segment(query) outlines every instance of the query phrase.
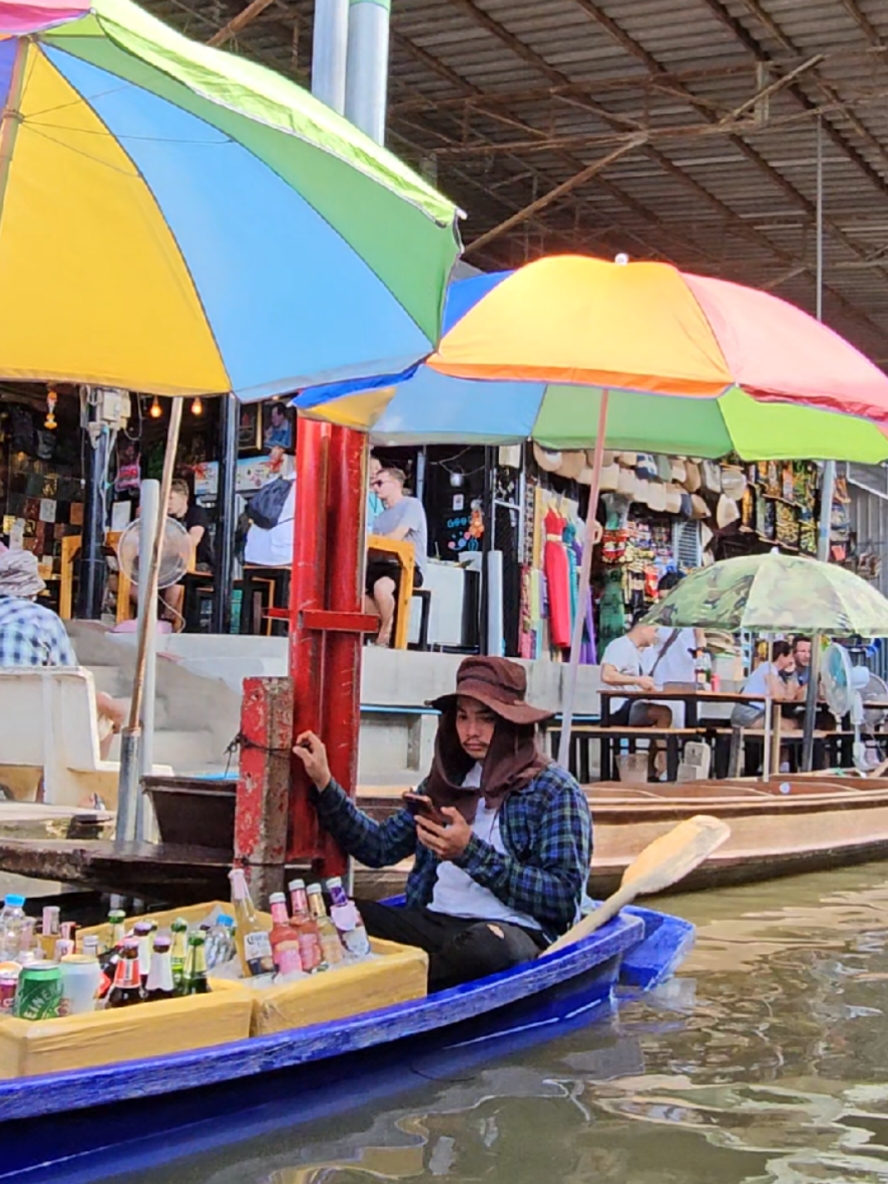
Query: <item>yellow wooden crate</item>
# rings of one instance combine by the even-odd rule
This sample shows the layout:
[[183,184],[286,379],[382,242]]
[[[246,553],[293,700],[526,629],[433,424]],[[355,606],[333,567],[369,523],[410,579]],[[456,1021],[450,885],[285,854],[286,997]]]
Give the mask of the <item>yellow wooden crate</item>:
[[242,985],[213,979],[211,993],[31,1022],[13,1017],[0,1019],[0,1079],[80,1069],[203,1048],[249,1037],[254,994]]
[[[339,968],[284,985],[249,989],[253,1004],[251,1034],[258,1035],[344,1018],[426,996],[428,959],[423,950],[373,938],[370,946],[379,957]],[[166,928],[179,916],[192,924],[201,923],[215,908],[231,912],[228,902],[211,902],[150,914],[160,928]],[[82,933],[98,933],[101,940],[107,940],[110,933],[106,924]],[[271,929],[271,915],[259,912],[258,921],[267,930]],[[128,928],[141,918],[126,918]]]

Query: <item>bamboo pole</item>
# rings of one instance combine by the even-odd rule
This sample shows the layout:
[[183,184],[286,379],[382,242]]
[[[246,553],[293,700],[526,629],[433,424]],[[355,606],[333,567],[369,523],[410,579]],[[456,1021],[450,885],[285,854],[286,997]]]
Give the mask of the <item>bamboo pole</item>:
[[[150,613],[143,611],[139,616],[136,663],[128,724],[122,731],[117,820],[115,842],[118,847],[135,838],[141,779],[141,729],[140,722],[143,696],[145,689],[146,665],[150,635]],[[147,604],[155,604],[158,593],[160,559],[167,521],[167,508],[174,470],[182,415],[182,398],[174,398],[172,402],[160,492],[160,505],[151,553],[146,590]]]

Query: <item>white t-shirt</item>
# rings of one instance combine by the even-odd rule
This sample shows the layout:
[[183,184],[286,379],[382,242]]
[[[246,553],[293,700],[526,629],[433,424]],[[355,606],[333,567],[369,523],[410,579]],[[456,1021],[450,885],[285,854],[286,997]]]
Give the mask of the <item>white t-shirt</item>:
[[267,530],[252,522],[247,533],[244,551],[244,562],[251,565],[272,567],[277,566],[291,566],[293,557],[296,484],[293,480],[276,525]]
[[[541,929],[540,924],[531,916],[517,912],[501,901],[493,892],[479,884],[465,871],[450,861],[442,861],[439,865],[432,899],[428,907],[432,911],[460,918],[499,921],[516,924],[529,929]],[[499,809],[489,810],[482,795],[478,801],[476,816],[472,826],[473,833],[502,853],[507,853],[500,832]],[[477,762],[463,780],[463,785],[481,787],[481,765]]]
[[[639,649],[627,634],[611,641],[605,649],[601,659],[602,668],[605,664],[612,665],[621,675],[641,677],[644,673],[645,656],[643,650]],[[611,704],[611,712],[618,711],[625,703],[626,699],[612,699]]]
[[660,656],[673,633],[673,629],[667,626],[658,628],[658,643],[643,653],[643,665],[645,673],[652,673],[656,664],[656,670],[653,675],[659,689],[667,683],[680,683],[695,684],[696,675],[694,654],[696,647],[696,634],[693,628],[681,628],[660,661]]

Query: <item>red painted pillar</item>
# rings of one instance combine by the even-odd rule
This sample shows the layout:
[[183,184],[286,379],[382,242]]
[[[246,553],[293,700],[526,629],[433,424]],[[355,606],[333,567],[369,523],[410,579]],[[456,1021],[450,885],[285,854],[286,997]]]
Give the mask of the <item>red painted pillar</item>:
[[[293,689],[293,725],[295,734],[307,729],[322,733],[322,665],[323,633],[305,626],[304,611],[324,608],[326,559],[326,483],[331,429],[329,425],[299,418],[297,428],[296,455],[296,491],[294,523],[294,543],[290,598],[290,673]],[[317,819],[308,797],[310,783],[298,758],[291,756],[290,824],[288,856],[293,859],[315,858],[317,852]]]
[[[365,537],[367,437],[361,433],[334,425],[331,432],[327,480],[327,607],[331,612],[360,613],[362,606]],[[323,733],[334,777],[352,797],[356,792],[360,702],[361,655],[363,635],[358,631],[330,631],[325,634],[321,709]],[[345,857],[329,838],[324,845],[325,875],[335,875],[345,872]]]

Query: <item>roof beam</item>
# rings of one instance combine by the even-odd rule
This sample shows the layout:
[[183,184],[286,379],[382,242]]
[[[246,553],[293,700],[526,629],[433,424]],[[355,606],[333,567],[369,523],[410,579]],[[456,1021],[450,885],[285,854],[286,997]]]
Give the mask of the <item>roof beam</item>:
[[273,0],[250,0],[249,4],[239,13],[208,39],[207,44],[213,47],[220,47],[233,38],[254,19],[270,6]]
[[609,165],[644,142],[647,138],[643,133],[636,137],[634,142],[628,142],[581,170],[573,177],[558,185],[468,244],[464,251],[464,256],[473,253],[491,241],[547,207],[599,173]]

